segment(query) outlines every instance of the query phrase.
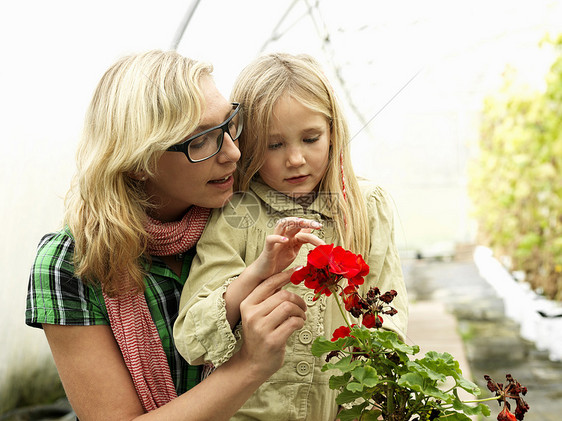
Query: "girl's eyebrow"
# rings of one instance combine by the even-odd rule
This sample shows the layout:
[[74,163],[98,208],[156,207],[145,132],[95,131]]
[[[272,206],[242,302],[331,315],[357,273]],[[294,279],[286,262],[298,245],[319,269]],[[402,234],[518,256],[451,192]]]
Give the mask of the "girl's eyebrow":
[[[321,132],[325,130],[325,127],[322,125],[318,125],[316,126],[312,126],[304,129],[299,133],[303,134],[316,133]],[[269,138],[272,139],[279,139],[281,140],[285,137],[279,133],[269,133]]]
[[322,126],[312,126],[314,127],[310,127],[302,131],[302,133],[313,133],[320,132],[326,129]]
[[272,134],[269,134],[269,140],[274,140],[278,141],[279,140],[283,140],[284,137],[280,134],[276,133]]

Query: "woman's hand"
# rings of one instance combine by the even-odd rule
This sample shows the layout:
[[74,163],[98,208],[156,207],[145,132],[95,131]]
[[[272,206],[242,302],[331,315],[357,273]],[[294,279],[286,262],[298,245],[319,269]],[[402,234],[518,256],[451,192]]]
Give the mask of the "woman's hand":
[[241,349],[225,363],[219,367],[201,383],[183,395],[161,408],[147,415],[157,414],[163,419],[180,419],[178,414],[183,414],[186,420],[228,420],[266,380],[282,366],[284,358],[286,342],[289,336],[304,325],[306,305],[303,299],[297,295],[281,288],[289,282],[292,270],[274,275],[257,286],[240,305],[241,310],[244,341]]
[[240,305],[244,340],[242,348],[239,352],[240,357],[250,362],[258,377],[264,381],[280,368],[284,359],[286,341],[293,332],[303,327],[306,317],[305,312],[307,307],[303,299],[298,295],[281,288],[289,282],[293,269],[275,275],[267,279],[257,286]]

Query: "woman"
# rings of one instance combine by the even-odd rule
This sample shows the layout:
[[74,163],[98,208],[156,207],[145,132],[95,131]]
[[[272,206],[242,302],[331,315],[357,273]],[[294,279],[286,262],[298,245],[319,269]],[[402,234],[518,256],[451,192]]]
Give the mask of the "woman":
[[240,306],[244,339],[242,350],[199,385],[199,368],[189,366],[176,352],[171,335],[181,291],[188,274],[196,243],[207,221],[209,209],[222,206],[232,195],[233,173],[240,155],[236,142],[241,130],[240,106],[227,102],[214,85],[210,67],[183,57],[174,52],[151,51],[121,59],[104,74],[96,90],[86,117],[84,131],[77,155],[77,174],[66,202],[65,229],[42,238],[31,275],[27,302],[26,323],[44,330],[68,398],[80,420],[128,420],[137,418],[207,420],[228,419],[262,383],[282,365],[287,337],[304,324],[306,305],[300,297],[280,289],[289,279],[290,273],[277,274],[260,284]]

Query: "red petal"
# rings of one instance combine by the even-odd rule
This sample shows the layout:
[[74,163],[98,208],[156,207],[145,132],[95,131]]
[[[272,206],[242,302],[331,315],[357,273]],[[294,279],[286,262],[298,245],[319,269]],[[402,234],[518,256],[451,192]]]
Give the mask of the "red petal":
[[330,255],[334,246],[332,243],[328,245],[319,245],[309,252],[307,259],[308,263],[313,266],[317,268],[322,268],[328,265]]

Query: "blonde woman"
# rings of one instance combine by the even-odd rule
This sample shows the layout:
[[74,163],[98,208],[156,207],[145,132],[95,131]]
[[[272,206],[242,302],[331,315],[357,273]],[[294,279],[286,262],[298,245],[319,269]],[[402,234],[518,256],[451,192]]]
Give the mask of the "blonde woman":
[[[269,274],[273,269],[269,266],[278,261],[267,246],[271,236],[279,235],[280,227],[298,224],[301,217],[316,221],[321,228],[315,232],[322,242],[340,245],[364,257],[371,269],[363,288],[377,286],[383,291],[394,289],[399,293],[393,303],[399,314],[384,322],[386,326],[405,338],[408,314],[406,289],[394,240],[393,211],[389,197],[381,188],[358,180],[352,168],[348,146],[350,139],[346,122],[332,88],[317,62],[307,55],[269,54],[257,59],[246,67],[238,77],[231,98],[244,104],[244,130],[240,138],[241,162],[234,189],[244,192],[235,196],[222,210],[212,212],[210,228],[205,230],[197,247],[198,253],[180,303],[180,313],[173,330],[179,351],[191,363],[209,363],[219,368],[226,364],[244,342],[239,339],[239,302],[256,287],[254,271]],[[288,339],[284,366],[260,387],[232,419],[237,420],[335,420],[338,409],[335,400],[336,392],[328,388],[330,373],[321,372],[322,360],[312,356],[310,349],[315,337],[329,335],[344,322],[335,302],[323,296],[315,302],[312,292],[302,285],[290,285],[287,289],[304,297],[308,307],[305,326]],[[295,262],[305,265],[307,252],[316,244],[312,240],[305,244]]]
[[174,52],[152,51],[122,58],[104,74],[91,101],[77,155],[77,173],[67,201],[64,229],[42,237],[31,273],[27,301],[26,324],[44,329],[69,401],[80,420],[124,420],[141,419],[192,420],[227,420],[260,384],[281,366],[287,337],[304,323],[306,305],[300,297],[279,289],[289,281],[290,272],[270,277],[251,293],[240,306],[244,328],[245,343],[241,350],[204,382],[200,383],[200,367],[188,365],[175,350],[171,329],[177,314],[181,289],[187,278],[197,242],[208,220],[209,208],[221,207],[232,195],[233,176],[240,154],[237,143],[242,128],[241,107],[226,100],[218,91],[211,76],[211,67],[184,57]]

